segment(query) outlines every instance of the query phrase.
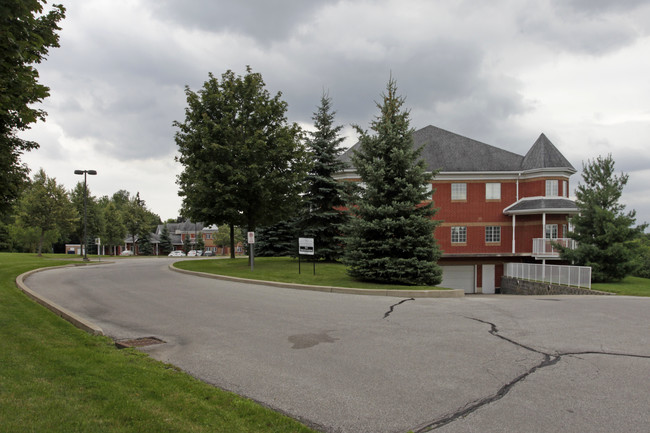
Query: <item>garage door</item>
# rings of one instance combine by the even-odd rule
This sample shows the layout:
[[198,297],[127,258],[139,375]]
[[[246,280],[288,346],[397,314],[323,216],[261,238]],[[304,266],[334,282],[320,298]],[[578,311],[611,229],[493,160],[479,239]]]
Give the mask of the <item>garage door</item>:
[[470,265],[468,266],[441,266],[443,270],[443,278],[440,286],[443,287],[455,289],[461,289],[465,291],[465,293],[474,293],[475,289],[474,265]]

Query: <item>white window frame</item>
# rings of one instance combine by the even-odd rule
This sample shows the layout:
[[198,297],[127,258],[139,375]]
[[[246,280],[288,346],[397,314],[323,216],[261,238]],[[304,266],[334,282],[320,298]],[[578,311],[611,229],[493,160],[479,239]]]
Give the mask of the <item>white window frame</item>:
[[501,241],[501,226],[486,226],[485,229],[485,242],[488,243],[500,243]]
[[452,226],[451,229],[451,240],[452,244],[456,244],[465,243],[467,242],[467,227],[465,226]]
[[486,188],[486,200],[500,200],[501,198],[501,183],[487,183],[485,184]]
[[548,239],[558,239],[558,224],[546,224],[545,229],[545,238]]
[[467,200],[467,184],[465,183],[452,183],[451,186],[451,200]]
[[567,198],[569,197],[568,190],[568,181],[564,180],[563,183],[563,196]]
[[557,197],[558,195],[558,180],[552,180],[548,179],[550,180],[546,180],[546,194],[544,194],[548,197]]

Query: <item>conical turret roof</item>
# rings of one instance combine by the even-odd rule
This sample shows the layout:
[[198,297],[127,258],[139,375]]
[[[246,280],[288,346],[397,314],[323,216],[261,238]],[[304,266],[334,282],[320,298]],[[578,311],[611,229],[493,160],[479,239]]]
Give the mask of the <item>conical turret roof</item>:
[[527,170],[543,168],[569,168],[575,171],[575,169],[571,164],[560,152],[545,135],[542,133],[525,156],[522,162],[521,170]]

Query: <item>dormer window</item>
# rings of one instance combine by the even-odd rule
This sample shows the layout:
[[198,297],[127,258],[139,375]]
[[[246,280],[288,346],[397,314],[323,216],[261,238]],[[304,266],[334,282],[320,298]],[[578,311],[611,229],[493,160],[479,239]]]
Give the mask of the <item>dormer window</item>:
[[559,195],[558,190],[558,180],[546,180],[546,194],[544,194],[548,197],[556,197]]

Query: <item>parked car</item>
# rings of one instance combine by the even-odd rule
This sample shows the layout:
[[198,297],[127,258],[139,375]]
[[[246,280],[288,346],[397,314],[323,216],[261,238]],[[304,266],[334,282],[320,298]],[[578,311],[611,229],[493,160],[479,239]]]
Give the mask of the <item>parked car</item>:
[[130,250],[125,250],[120,253],[121,256],[132,256],[134,255],[132,251]]
[[195,250],[190,250],[187,254],[188,257],[193,257],[197,256],[197,251]]
[[212,256],[214,255],[213,251],[209,250],[206,251],[202,253],[203,256]]
[[187,255],[181,250],[174,250],[167,255],[170,257],[182,257]]

